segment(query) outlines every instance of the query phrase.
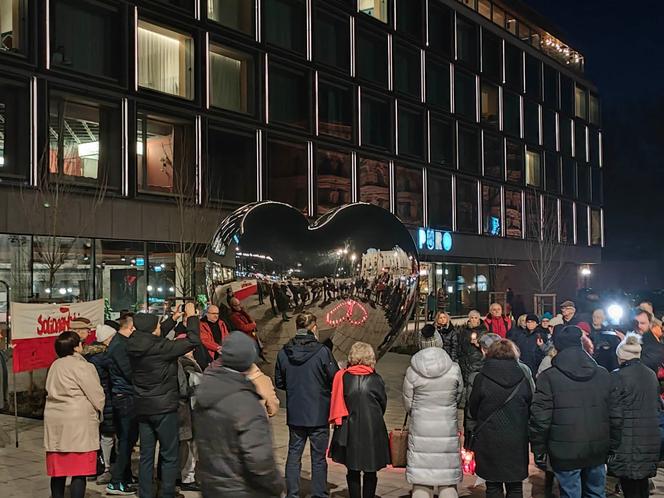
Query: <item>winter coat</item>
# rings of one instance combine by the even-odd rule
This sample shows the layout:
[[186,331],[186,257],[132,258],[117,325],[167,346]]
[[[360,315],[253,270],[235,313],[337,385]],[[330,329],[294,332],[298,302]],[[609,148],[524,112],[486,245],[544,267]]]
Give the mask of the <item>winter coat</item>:
[[275,369],[275,384],[277,388],[286,391],[287,407],[287,424],[291,426],[306,427],[322,427],[328,425],[332,383],[335,375],[339,368],[330,350],[318,341],[312,333],[301,334],[299,330],[297,335],[286,344],[278,354]]
[[616,351],[617,347],[620,343],[621,339],[616,332],[605,330],[595,335],[593,340],[594,350],[593,357],[598,364],[611,372],[619,367]]
[[[573,325],[575,326],[579,324],[582,320],[581,319],[578,315],[578,313],[569,318],[571,319],[567,321],[566,322],[563,318],[562,322],[557,325],[554,326],[554,334],[563,328],[569,325]],[[561,319],[562,315],[560,315]]]
[[465,327],[459,330],[459,349],[458,362],[462,372],[464,383],[466,383],[470,374],[474,372],[478,372],[481,368],[483,364],[483,356],[480,348],[471,342],[473,333],[478,339],[488,331],[482,323],[478,327],[472,328],[466,325]]
[[104,411],[105,395],[95,367],[79,354],[75,353],[55,360],[49,369],[45,386],[47,395],[44,413],[44,445],[47,452],[86,452],[99,450],[99,431],[100,413]]
[[232,311],[230,316],[230,320],[234,330],[239,330],[243,332],[253,338],[255,337],[256,324],[246,311],[242,309],[238,311]]
[[459,454],[459,442],[457,422],[457,406],[463,395],[463,382],[460,369],[443,349],[427,348],[415,354],[406,373],[403,386],[403,397],[406,410],[410,415],[406,478],[409,483],[432,486],[439,485],[456,485],[462,478]]
[[279,289],[275,291],[275,299],[278,310],[281,313],[289,311],[289,305],[290,301],[289,298],[283,290],[283,289],[279,288]]
[[542,372],[537,380],[537,388],[531,407],[530,430],[530,438],[532,450],[536,455],[548,454],[553,470],[560,471],[579,469],[605,464],[609,449],[609,409],[610,377],[608,372],[597,364],[579,345],[561,350],[552,360],[552,367]]
[[[532,372],[537,372],[540,364],[545,355],[544,346],[548,340],[548,336],[540,330],[537,329],[531,332],[526,329],[514,328],[511,332],[509,338],[516,344],[520,351],[520,360],[528,366]],[[542,340],[542,346],[538,345],[538,339]]]
[[196,361],[184,355],[178,359],[178,379],[180,398],[178,408],[178,420],[179,440],[184,441],[191,440],[193,437],[192,410],[195,403],[195,395],[196,387],[200,380],[196,378],[202,376],[202,370]]
[[434,331],[433,336],[426,338],[420,331],[418,334],[418,349],[421,350],[430,347],[434,347],[443,348],[443,341],[440,335],[437,331]]
[[280,406],[280,402],[277,396],[271,379],[260,370],[254,363],[246,374],[247,378],[253,383],[255,388],[261,399],[261,403],[265,406],[266,411],[269,417],[271,417],[277,414]]
[[491,333],[495,333],[499,335],[503,338],[506,338],[513,326],[512,320],[508,317],[503,315],[499,318],[495,318],[490,314],[484,318],[484,323],[488,332]]
[[138,417],[177,412],[180,397],[178,379],[178,358],[190,351],[200,343],[199,332],[199,319],[194,316],[188,318],[187,327],[187,338],[171,341],[148,332],[134,331],[128,340],[127,347],[133,374],[133,382],[135,389],[135,410]]
[[108,354],[106,345],[99,343],[95,343],[84,348],[84,355],[85,359],[95,366],[102,387],[105,395],[105,403],[103,412],[103,416],[100,427],[101,434],[110,435],[115,433],[113,418],[113,410],[111,396],[110,368],[112,361]]
[[131,365],[127,351],[128,338],[117,332],[113,337],[107,349],[107,355],[109,359],[109,374],[111,386],[112,395],[131,395],[135,394],[132,378],[132,372]]
[[459,356],[459,333],[457,329],[449,322],[446,327],[436,327],[437,332],[439,333],[442,339],[443,344],[443,348],[449,355],[452,361],[457,361]]
[[338,463],[344,464],[349,470],[369,472],[376,472],[387,466],[390,462],[390,455],[388,435],[383,416],[387,405],[387,398],[384,382],[380,375],[375,373],[368,375],[354,375],[350,373],[344,374],[343,381],[344,398],[349,414],[347,418],[343,423],[347,424],[348,436],[345,457],[333,459]]
[[[516,360],[502,360],[488,358],[475,379],[467,407],[471,417],[475,419],[477,432],[474,442],[477,475],[490,482],[515,482],[524,480],[528,476],[529,450],[528,430],[529,408],[533,394],[529,380]],[[516,388],[516,393],[507,404],[504,403]]]
[[657,474],[657,465],[660,454],[660,440],[659,417],[660,408],[659,395],[659,384],[655,374],[637,358],[623,363],[618,369],[611,373],[610,424],[611,424],[610,453],[608,460],[608,470],[610,474],[619,477],[636,480],[653,477]]
[[642,335],[642,349],[641,360],[643,363],[657,374],[658,370],[664,365],[664,343],[660,342],[654,334],[650,331]]
[[244,375],[214,363],[206,370],[197,391],[194,413],[194,425],[195,441],[198,449],[197,476],[200,483],[203,498],[266,498],[279,497],[283,488],[282,480],[277,469],[272,444],[272,436],[267,416],[253,385]]

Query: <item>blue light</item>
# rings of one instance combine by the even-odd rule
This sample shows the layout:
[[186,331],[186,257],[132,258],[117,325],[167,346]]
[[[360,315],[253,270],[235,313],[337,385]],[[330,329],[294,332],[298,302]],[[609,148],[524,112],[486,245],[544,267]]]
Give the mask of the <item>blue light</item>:
[[435,231],[430,229],[426,231],[426,235],[427,247],[430,250],[434,250],[435,246]]
[[233,239],[235,243],[235,244],[239,244],[239,238],[238,234],[235,234],[233,237]]
[[453,243],[452,242],[452,236],[450,232],[426,228],[418,228],[417,235],[417,246],[420,250],[424,249],[430,251],[443,251],[447,252],[451,251]]
[[451,251],[453,243],[452,236],[450,232],[444,232],[443,235],[443,249],[447,252]]
[[500,219],[497,217],[490,217],[490,223],[489,234],[493,236],[497,236],[500,235],[501,230],[500,223]]
[[145,264],[145,259],[141,257],[137,257],[136,260],[136,266],[144,266]]

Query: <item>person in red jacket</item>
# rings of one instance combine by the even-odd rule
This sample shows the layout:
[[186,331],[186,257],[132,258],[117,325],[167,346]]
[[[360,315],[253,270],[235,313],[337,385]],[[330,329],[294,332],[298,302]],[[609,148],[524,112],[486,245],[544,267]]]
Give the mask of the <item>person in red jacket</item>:
[[507,335],[512,328],[512,322],[509,316],[502,315],[502,306],[498,303],[493,302],[489,308],[489,313],[484,320],[488,332],[497,334],[503,338],[507,338]]
[[221,345],[223,341],[229,333],[225,323],[219,319],[219,308],[215,305],[210,305],[207,309],[205,317],[200,322],[200,336],[201,342],[210,355],[211,359],[215,359],[221,350]]
[[241,331],[253,339],[256,343],[259,356],[263,361],[267,361],[264,355],[263,348],[259,338],[256,333],[257,328],[256,323],[241,305],[240,300],[234,297],[230,301],[231,313],[229,319],[233,330]]

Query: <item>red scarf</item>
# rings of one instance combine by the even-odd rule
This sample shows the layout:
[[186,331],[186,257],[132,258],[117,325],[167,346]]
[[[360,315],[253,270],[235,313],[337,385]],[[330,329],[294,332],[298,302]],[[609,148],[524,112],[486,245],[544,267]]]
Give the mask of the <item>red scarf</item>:
[[330,423],[334,422],[335,425],[341,425],[343,417],[347,417],[349,413],[345,402],[343,388],[343,377],[345,373],[349,373],[353,375],[369,375],[374,373],[374,368],[363,365],[356,365],[349,368],[338,371],[334,377],[332,389],[329,419]]

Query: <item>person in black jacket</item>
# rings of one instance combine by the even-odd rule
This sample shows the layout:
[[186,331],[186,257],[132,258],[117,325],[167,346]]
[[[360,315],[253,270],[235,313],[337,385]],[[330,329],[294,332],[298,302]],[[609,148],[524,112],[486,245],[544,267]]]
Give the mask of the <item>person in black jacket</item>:
[[575,302],[567,300],[560,304],[560,309],[563,321],[563,323],[559,324],[554,327],[554,333],[569,325],[577,325],[582,320],[577,316],[576,311]]
[[452,323],[449,314],[443,311],[439,311],[435,316],[434,325],[437,331],[441,337],[443,342],[443,348],[449,355],[453,361],[458,361],[459,353],[458,355],[459,343],[459,333]]
[[297,335],[288,342],[278,354],[275,369],[275,387],[286,391],[287,405],[287,423],[289,427],[289,446],[286,469],[287,498],[299,498],[299,486],[301,467],[301,458],[308,438],[310,442],[312,465],[312,498],[323,498],[328,496],[327,487],[327,470],[326,453],[329,435],[328,419],[330,407],[331,388],[334,377],[339,368],[330,350],[319,342],[316,336],[317,328],[315,315],[308,313],[303,313],[296,316]]
[[483,357],[479,343],[481,336],[487,333],[487,329],[482,321],[481,316],[477,310],[473,310],[469,313],[467,325],[459,330],[459,345],[458,362],[462,372],[464,385],[467,385],[471,373],[479,371],[483,364]]
[[196,392],[196,404],[193,417],[195,439],[199,457],[197,471],[203,498],[268,498],[279,497],[283,489],[283,482],[276,467],[273,450],[270,426],[263,406],[253,384],[244,374],[258,358],[254,341],[241,332],[235,331],[230,334],[222,344],[221,362],[216,361],[206,370]]
[[628,334],[617,348],[617,356],[621,366],[611,374],[610,433],[610,452],[608,460],[608,473],[619,478],[622,490],[625,498],[646,498],[650,495],[648,478],[656,476],[660,449],[659,436],[659,385],[655,374],[640,361],[642,349],[640,337],[635,334]]
[[383,380],[374,370],[376,361],[374,349],[368,344],[363,342],[356,342],[350,349],[348,360],[348,368],[337,373],[334,380],[329,421],[336,425],[330,448],[330,455],[334,461],[347,467],[347,484],[350,498],[374,498],[377,485],[377,472],[390,463],[389,441],[384,419],[387,402],[387,397]]
[[530,368],[531,372],[537,372],[544,356],[544,347],[547,341],[548,337],[539,326],[539,318],[534,314],[528,314],[526,317],[526,328],[513,327],[507,337],[514,342],[519,349],[520,353],[520,360]]
[[582,330],[575,326],[567,326],[553,333],[553,343],[558,352],[552,361],[552,367],[542,372],[538,377],[536,390],[531,407],[530,430],[530,441],[536,464],[541,468],[546,467],[547,457],[559,482],[562,497],[594,496],[604,496],[606,473],[605,463],[609,452],[609,412],[610,378],[609,373],[601,367],[582,349],[581,342]]
[[616,350],[621,341],[621,337],[617,332],[610,330],[602,330],[597,333],[597,329],[593,329],[590,336],[593,342],[594,348],[594,352],[593,357],[598,364],[611,372],[619,367],[618,360],[616,354]]
[[469,414],[477,423],[470,438],[476,459],[476,474],[486,480],[486,498],[496,498],[500,497],[517,498],[523,496],[522,482],[528,475],[528,427],[529,407],[533,394],[530,384],[523,370],[519,365],[515,345],[509,340],[503,339],[492,344],[487,351],[485,363],[475,380],[468,403]]
[[135,389],[134,405],[136,414],[139,420],[140,449],[139,496],[144,497],[153,497],[153,483],[154,455],[158,440],[161,463],[161,497],[166,498],[174,498],[175,484],[179,472],[178,459],[179,442],[177,413],[180,395],[178,380],[178,358],[190,351],[200,343],[199,332],[199,323],[194,304],[190,302],[185,305],[184,316],[187,329],[187,338],[175,341],[170,341],[160,336],[167,334],[176,324],[171,316],[159,324],[158,316],[144,313],[136,314],[133,318],[135,330],[129,338],[127,348],[131,364],[133,385]]

